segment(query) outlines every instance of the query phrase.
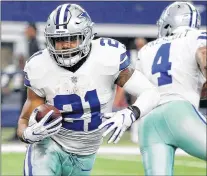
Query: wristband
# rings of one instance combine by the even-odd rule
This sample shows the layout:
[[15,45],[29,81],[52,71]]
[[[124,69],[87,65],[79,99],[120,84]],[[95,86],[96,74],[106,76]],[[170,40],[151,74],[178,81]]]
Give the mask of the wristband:
[[136,119],[137,120],[140,116],[140,109],[136,106],[129,106],[128,109],[130,109],[133,113]]

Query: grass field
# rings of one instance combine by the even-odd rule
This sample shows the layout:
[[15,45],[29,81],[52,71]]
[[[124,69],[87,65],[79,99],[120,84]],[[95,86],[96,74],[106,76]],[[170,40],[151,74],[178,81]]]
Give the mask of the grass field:
[[[118,176],[140,175],[144,174],[140,156],[112,155],[98,155],[95,164],[94,168],[92,171],[92,175],[96,175],[111,176],[111,175]],[[206,174],[206,167],[205,162],[202,161],[191,157],[185,156],[178,156],[177,158],[176,156],[175,166],[175,170],[174,168],[175,175],[184,175],[188,176],[192,175],[199,176],[205,176]],[[2,176],[15,175],[13,176],[23,175],[23,168],[24,154],[22,153],[10,153],[4,154],[3,152],[2,157]]]
[[[140,156],[130,155],[104,155],[98,154],[96,160],[95,165],[92,171],[92,175],[109,176],[120,176],[143,175],[144,173],[142,164]],[[174,171],[175,175],[184,175],[188,176],[192,175],[197,176],[207,176],[206,169],[206,163],[203,161],[192,157],[186,156],[176,156],[175,163]],[[5,176],[12,175],[14,176],[23,175],[23,171],[24,153],[1,153],[1,173],[0,175]],[[129,133],[126,133],[118,145],[111,144],[109,145],[104,140],[103,146],[125,146],[135,147],[136,145],[131,143]],[[2,131],[2,143],[8,143],[8,138],[14,133],[14,129],[4,128]]]

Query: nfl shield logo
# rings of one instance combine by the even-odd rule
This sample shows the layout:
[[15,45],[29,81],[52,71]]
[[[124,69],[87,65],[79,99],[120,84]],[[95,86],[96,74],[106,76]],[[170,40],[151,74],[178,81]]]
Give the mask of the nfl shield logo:
[[71,79],[72,83],[76,84],[77,82],[77,77],[76,76],[72,76]]

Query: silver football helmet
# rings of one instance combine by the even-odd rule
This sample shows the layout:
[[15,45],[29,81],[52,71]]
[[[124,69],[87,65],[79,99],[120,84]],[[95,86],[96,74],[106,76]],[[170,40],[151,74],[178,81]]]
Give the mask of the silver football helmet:
[[[78,5],[74,4],[64,4],[57,7],[50,15],[47,22],[45,29],[45,33],[47,48],[52,58],[54,58],[58,65],[62,66],[69,67],[73,66],[89,53],[90,49],[90,43],[94,36],[93,28],[93,24],[90,17],[86,11]],[[61,42],[59,41],[66,42],[76,42],[74,48],[67,48],[67,47],[60,49],[56,49],[56,42]]]
[[179,27],[183,27],[190,28],[199,29],[200,27],[201,21],[201,17],[199,12],[198,11],[191,3],[187,2],[174,2],[165,8],[161,15],[161,16],[157,23],[158,27],[158,37],[161,37],[170,35],[173,31]]

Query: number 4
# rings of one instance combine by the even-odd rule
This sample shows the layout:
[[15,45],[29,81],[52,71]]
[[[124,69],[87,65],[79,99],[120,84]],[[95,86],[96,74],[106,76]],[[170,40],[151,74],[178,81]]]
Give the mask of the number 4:
[[161,46],[157,52],[156,57],[155,55],[154,61],[152,67],[152,74],[160,73],[160,77],[158,77],[158,86],[162,86],[167,84],[171,84],[172,82],[172,76],[169,74],[168,73],[169,70],[171,70],[171,62],[169,62],[169,55],[170,47],[171,43],[167,43],[162,45]]

